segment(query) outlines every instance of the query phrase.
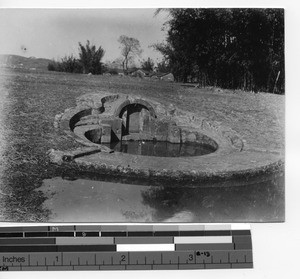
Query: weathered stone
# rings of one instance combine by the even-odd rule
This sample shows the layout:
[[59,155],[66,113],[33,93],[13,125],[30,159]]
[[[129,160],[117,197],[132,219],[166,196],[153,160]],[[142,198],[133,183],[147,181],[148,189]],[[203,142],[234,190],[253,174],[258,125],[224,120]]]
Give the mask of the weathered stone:
[[167,141],[168,137],[168,134],[169,122],[165,121],[155,121],[154,124],[154,134],[155,138],[159,141]]
[[122,139],[122,119],[113,117],[112,118],[108,118],[100,119],[99,121],[99,125],[103,126],[104,125],[108,126],[107,125],[111,127],[111,135],[110,139],[113,141],[121,141]]
[[101,141],[102,133],[102,129],[101,128],[97,129],[89,130],[89,131],[85,133],[85,135],[88,139],[94,143],[99,143],[100,145]]
[[101,124],[102,135],[101,136],[101,143],[110,143],[111,141],[111,126],[108,124]]
[[[221,186],[233,186],[231,179],[239,178],[238,185],[247,184],[255,175],[272,174],[274,170],[283,169],[283,164],[278,160],[284,156],[284,152],[280,153],[273,152],[277,146],[267,146],[258,135],[258,131],[264,132],[268,127],[255,128],[259,122],[252,119],[260,114],[248,113],[241,114],[246,110],[242,106],[241,110],[230,114],[227,110],[227,104],[220,102],[221,109],[213,111],[212,102],[207,94],[207,99],[202,107],[200,102],[199,113],[181,110],[164,100],[165,104],[137,96],[114,95],[107,92],[97,92],[80,97],[75,108],[67,109],[60,119],[55,120],[55,125],[67,133],[73,134],[75,140],[86,145],[94,144],[83,136],[87,131],[101,128],[92,121],[83,121],[85,117],[92,119],[92,109],[102,108],[94,119],[110,119],[110,122],[100,122],[112,130],[120,125],[111,120],[117,117],[122,125],[122,115],[127,120],[126,106],[130,105],[137,117],[136,126],[132,134],[123,134],[121,129],[121,135],[117,133],[121,139],[148,140],[166,140],[172,142],[178,142],[178,134],[180,134],[181,142],[195,142],[210,146],[217,151],[206,156],[193,156],[194,150],[187,145],[184,151],[193,157],[169,158],[138,156],[116,152],[112,155],[103,152],[77,158],[72,162],[81,166],[92,167],[94,171],[100,170],[106,173],[137,177],[144,173],[147,179],[165,179],[177,181],[188,181],[198,186],[203,186],[202,181],[219,181]],[[61,156],[69,153],[61,153],[51,152],[51,161],[61,163]],[[254,143],[254,138],[259,140],[263,148],[258,148]],[[169,148],[168,152],[178,152],[175,146]],[[211,104],[211,113],[204,110]],[[249,137],[251,142],[244,146]],[[263,138],[270,135],[270,130]],[[75,123],[84,125],[76,127]],[[134,109],[135,104],[141,107]],[[188,111],[188,104],[184,108]],[[240,123],[246,126],[245,130]],[[159,151],[154,149],[154,153]],[[237,129],[238,133],[232,128]],[[253,128],[255,133],[252,135]]]
[[142,109],[140,115],[139,124],[140,128],[139,132],[142,133],[149,130],[149,123],[152,122],[151,116],[149,111],[146,109]]
[[79,126],[90,125],[94,125],[98,124],[99,120],[99,118],[95,116],[88,116],[90,117],[84,116],[86,117],[82,117],[80,121],[76,122],[75,127]]
[[47,152],[47,154],[49,157],[51,161],[52,162],[60,165],[63,162],[62,157],[62,151],[51,149]]
[[144,111],[141,119],[142,121],[141,125],[142,127],[142,133],[148,134],[151,133],[152,129],[151,131],[151,123],[153,122],[152,118],[150,121],[150,115]]
[[99,115],[100,113],[100,108],[98,107],[96,108],[92,108],[91,113],[92,111],[92,115]]
[[177,126],[173,124],[174,125],[169,125],[167,141],[171,143],[180,143],[181,141],[181,131],[180,127]]
[[187,131],[181,127],[181,142],[184,143],[186,142]]
[[188,134],[186,140],[186,142],[195,142],[197,138],[195,134],[195,133],[192,132]]
[[129,127],[128,128],[128,132],[131,133],[139,133],[140,131],[140,112],[132,112],[134,113],[130,113],[127,117],[129,118],[128,123]]
[[197,132],[193,131],[187,130],[187,127],[181,127],[181,142],[183,143],[192,142],[196,142],[197,140],[197,135],[196,137]]

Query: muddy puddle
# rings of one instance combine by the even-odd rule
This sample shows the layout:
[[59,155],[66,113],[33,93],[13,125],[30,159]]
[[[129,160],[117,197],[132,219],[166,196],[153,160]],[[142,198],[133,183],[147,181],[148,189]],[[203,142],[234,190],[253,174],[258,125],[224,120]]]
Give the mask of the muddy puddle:
[[43,204],[44,209],[50,212],[48,217],[50,222],[217,222],[260,221],[267,220],[278,221],[282,218],[283,206],[280,202],[281,198],[280,192],[275,193],[273,188],[280,188],[279,184],[283,182],[283,177],[259,184],[242,187],[214,188],[203,188],[187,187],[183,188],[154,186],[146,186],[114,182],[88,180],[88,179],[67,180],[60,177],[44,180],[42,186],[36,190],[42,192],[47,198]]

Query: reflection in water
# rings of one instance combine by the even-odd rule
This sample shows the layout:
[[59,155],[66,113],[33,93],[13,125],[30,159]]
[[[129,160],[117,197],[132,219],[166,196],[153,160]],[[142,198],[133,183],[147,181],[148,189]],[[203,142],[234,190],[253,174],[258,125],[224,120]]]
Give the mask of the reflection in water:
[[274,177],[274,180],[254,185],[232,188],[193,188],[186,185],[181,188],[144,185],[140,186],[142,182],[124,179],[113,180],[100,174],[95,177],[99,181],[92,181],[92,175],[70,165],[61,167],[50,163],[47,152],[51,148],[65,150],[80,146],[74,140],[54,129],[53,122],[55,115],[74,105],[74,99],[86,90],[86,85],[79,80],[85,76],[68,76],[68,79],[55,73],[40,74],[19,71],[10,72],[7,69],[5,73],[0,73],[0,204],[0,221],[44,222],[57,220],[70,222],[83,221],[147,221],[203,222],[244,221],[284,221],[284,184],[283,177]]
[[48,198],[44,204],[52,213],[50,216],[50,221],[67,222],[71,221],[88,222],[114,222],[135,221],[139,222],[146,221],[151,222],[153,213],[150,206],[144,205],[141,193],[152,187],[124,184],[79,179],[74,181],[64,180],[58,177],[51,179],[45,180],[41,188],[36,189],[43,191]]
[[[174,221],[180,219],[181,213],[183,219],[187,217],[186,212],[191,212],[193,217],[192,222],[243,222],[246,220],[250,222],[267,220],[272,221],[281,221],[284,217],[284,207],[282,186],[284,182],[284,176],[276,177],[269,181],[240,187],[229,187],[219,188],[215,187],[209,188],[204,188],[194,187],[195,188],[154,187],[148,189],[142,193],[144,203],[156,209],[154,219],[157,221],[169,220]],[[190,213],[187,218],[192,218]]]
[[59,222],[72,222],[76,221],[85,222],[188,222],[204,222],[261,221],[265,220],[278,221],[283,218],[282,214],[284,205],[282,201],[281,183],[283,183],[283,177],[274,177],[274,180],[244,187],[212,188],[184,187],[179,188],[175,187],[143,186],[103,181],[94,181],[82,179],[72,181],[56,178],[45,180],[42,187],[38,189],[44,193],[48,198],[44,205],[51,212],[50,221]]
[[213,148],[207,145],[202,145],[194,143],[189,143],[179,144],[166,142],[152,141],[123,141],[121,142],[117,142],[106,145],[115,151],[137,155],[149,156],[168,157],[194,156],[199,156],[211,153],[215,151]]

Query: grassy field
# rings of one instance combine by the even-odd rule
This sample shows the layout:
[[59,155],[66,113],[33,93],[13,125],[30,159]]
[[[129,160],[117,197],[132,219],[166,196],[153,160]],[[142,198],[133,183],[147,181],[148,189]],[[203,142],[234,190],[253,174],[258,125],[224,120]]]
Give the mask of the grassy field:
[[[62,150],[79,146],[74,140],[55,130],[53,124],[55,115],[63,112],[66,108],[75,106],[75,99],[82,94],[106,91],[112,93],[141,95],[168,104],[172,103],[182,109],[196,113],[212,121],[217,121],[234,129],[246,142],[245,148],[249,150],[267,149],[271,151],[284,152],[284,96],[261,93],[256,94],[248,92],[223,90],[214,88],[184,88],[179,84],[144,80],[137,78],[110,76],[94,76],[14,69],[0,69],[0,199],[1,203],[0,212],[0,220],[29,221],[47,221],[47,213],[42,206],[45,196],[33,190],[41,186],[44,179],[60,176],[69,170],[64,170],[50,163],[46,153],[50,148]],[[282,207],[283,200],[283,189],[281,188],[270,193],[270,197],[275,196],[270,202],[273,206]]]

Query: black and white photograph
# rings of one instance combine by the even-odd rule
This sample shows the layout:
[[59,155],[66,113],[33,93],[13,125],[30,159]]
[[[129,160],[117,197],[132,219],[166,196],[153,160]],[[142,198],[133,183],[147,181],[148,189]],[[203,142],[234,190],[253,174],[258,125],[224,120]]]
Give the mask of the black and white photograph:
[[79,9],[0,9],[0,222],[61,222],[192,223],[285,222],[285,10],[281,8],[156,8]]

